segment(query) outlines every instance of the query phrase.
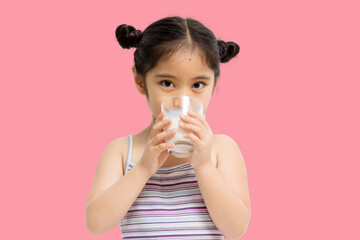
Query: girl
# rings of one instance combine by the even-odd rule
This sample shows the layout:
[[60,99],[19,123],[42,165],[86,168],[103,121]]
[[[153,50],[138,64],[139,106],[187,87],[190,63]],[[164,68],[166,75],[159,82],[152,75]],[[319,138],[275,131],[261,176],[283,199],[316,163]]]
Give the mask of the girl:
[[139,92],[146,97],[147,103],[153,115],[151,124],[139,133],[115,139],[107,146],[98,163],[94,180],[85,208],[86,227],[94,235],[101,235],[120,223],[122,239],[225,239],[238,239],[245,233],[251,216],[251,211],[246,169],[243,157],[235,141],[227,135],[214,135],[205,118],[197,113],[189,113],[181,118],[183,125],[179,126],[191,132],[183,137],[190,139],[194,145],[192,155],[187,158],[177,158],[170,155],[167,150],[175,145],[165,143],[164,139],[174,135],[176,131],[161,131],[172,122],[164,119],[164,112],[160,112],[161,104],[166,98],[177,95],[185,95],[195,97],[203,103],[205,112],[215,88],[220,73],[219,62],[224,63],[236,56],[240,49],[236,43],[217,40],[213,33],[201,23],[191,18],[167,17],[151,24],[143,32],[125,24],[118,26],[115,33],[119,44],[124,48],[135,47],[133,73],[136,86]]

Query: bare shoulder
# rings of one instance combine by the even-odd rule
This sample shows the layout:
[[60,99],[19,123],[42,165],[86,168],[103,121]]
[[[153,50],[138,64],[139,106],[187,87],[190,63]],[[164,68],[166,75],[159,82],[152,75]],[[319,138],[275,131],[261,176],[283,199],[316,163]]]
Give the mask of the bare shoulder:
[[247,173],[245,161],[237,143],[231,137],[224,134],[219,134],[215,135],[215,139],[218,162],[217,169],[224,179],[236,194],[238,194],[243,200],[245,204],[251,212],[249,191],[248,184]]
[[218,157],[221,156],[223,157],[218,160],[222,161],[218,163],[226,164],[224,156],[231,157],[237,157],[237,160],[244,160],[241,152],[237,144],[234,139],[227,135],[223,134],[216,134],[214,139],[215,147],[216,145],[216,150]]
[[231,157],[231,159],[234,159],[234,157],[238,157],[236,158],[239,162],[244,160],[240,150],[236,142],[230,136],[223,134],[217,134],[215,135],[214,136],[214,142],[216,147],[215,147],[218,159],[218,165],[223,164],[221,165],[231,164],[231,161],[227,160],[226,162],[226,157]]
[[93,182],[88,198],[87,203],[94,197],[98,194],[102,192],[111,186],[120,179],[123,175],[123,161],[124,151],[127,147],[127,137],[119,137],[110,142],[106,147],[99,159],[96,170]]
[[108,144],[101,156],[99,161],[98,168],[103,165],[105,164],[110,166],[108,167],[112,166],[117,169],[123,171],[123,161],[125,154],[126,149],[127,151],[128,143],[128,137],[126,136],[124,137],[120,137],[115,139]]

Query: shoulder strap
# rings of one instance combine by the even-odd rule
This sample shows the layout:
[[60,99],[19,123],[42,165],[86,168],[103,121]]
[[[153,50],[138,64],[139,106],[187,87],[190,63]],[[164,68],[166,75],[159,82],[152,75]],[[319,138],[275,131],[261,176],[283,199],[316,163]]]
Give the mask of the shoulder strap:
[[132,138],[133,138],[131,134],[129,134],[128,137],[128,149],[126,163],[125,168],[125,172],[126,174],[127,170],[131,157],[132,147],[132,141],[133,143]]

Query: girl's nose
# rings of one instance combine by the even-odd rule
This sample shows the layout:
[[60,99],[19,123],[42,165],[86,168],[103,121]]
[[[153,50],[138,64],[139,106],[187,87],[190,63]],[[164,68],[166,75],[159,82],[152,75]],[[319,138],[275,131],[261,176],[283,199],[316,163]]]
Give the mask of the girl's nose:
[[181,99],[180,97],[174,97],[173,102],[173,106],[176,108],[181,108],[182,104]]

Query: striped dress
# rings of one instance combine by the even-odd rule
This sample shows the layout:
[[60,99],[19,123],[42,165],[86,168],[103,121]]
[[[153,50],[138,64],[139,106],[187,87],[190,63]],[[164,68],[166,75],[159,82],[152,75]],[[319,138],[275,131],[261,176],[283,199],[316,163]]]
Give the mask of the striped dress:
[[[179,239],[225,239],[224,235],[215,226],[208,212],[202,197],[197,181],[194,170],[189,163],[164,168],[160,168],[148,181],[141,192],[120,223],[122,239]],[[129,139],[129,145],[125,173],[136,165],[131,161],[132,139],[132,135],[128,135]]]

